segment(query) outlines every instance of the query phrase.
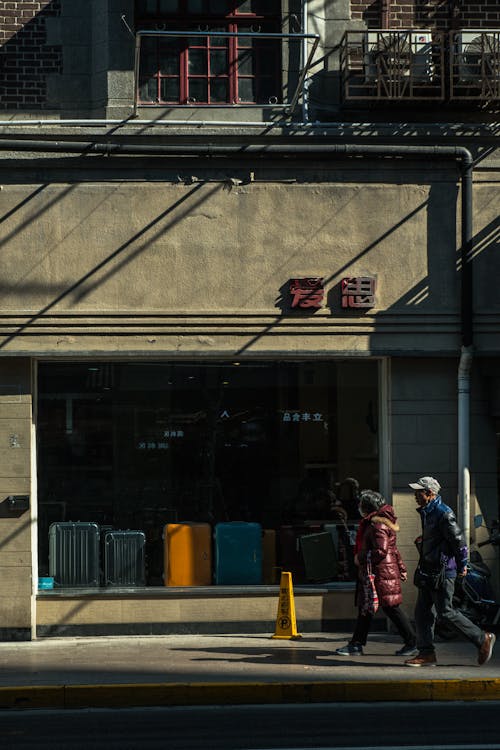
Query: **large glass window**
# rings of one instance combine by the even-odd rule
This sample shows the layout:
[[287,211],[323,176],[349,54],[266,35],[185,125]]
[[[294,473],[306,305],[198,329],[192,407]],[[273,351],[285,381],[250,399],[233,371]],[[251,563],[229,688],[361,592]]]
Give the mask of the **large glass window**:
[[[136,29],[145,31],[196,31],[198,36],[146,36],[142,38],[139,68],[139,103],[144,104],[273,104],[281,102],[280,79],[280,62],[281,46],[279,40],[244,35],[248,34],[280,32],[280,3],[269,0],[143,0],[136,5]],[[242,36],[215,36],[216,32],[227,32]],[[206,36],[198,32],[212,32]]]
[[[105,528],[143,530],[146,535],[147,584],[163,584],[163,533],[166,523],[189,521],[209,522],[252,521],[276,532],[276,566],[284,564],[283,528],[322,530],[325,524],[338,524],[346,546],[358,520],[357,495],[360,488],[378,488],[377,362],[373,361],[341,362],[167,363],[43,363],[39,364],[38,430],[39,575],[48,574],[48,535],[50,525],[57,521],[91,521]],[[343,581],[353,576],[347,546],[335,577]],[[295,581],[307,580],[305,571],[298,571]]]

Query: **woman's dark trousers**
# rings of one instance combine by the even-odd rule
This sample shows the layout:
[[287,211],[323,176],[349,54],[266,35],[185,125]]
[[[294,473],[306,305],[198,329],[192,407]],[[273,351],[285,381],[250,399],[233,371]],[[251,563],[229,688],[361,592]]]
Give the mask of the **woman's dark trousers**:
[[[391,620],[407,646],[415,646],[416,640],[415,632],[406,614],[399,605],[394,607],[384,606],[381,608],[385,615]],[[362,614],[359,612],[353,635],[350,642],[358,644],[365,645],[373,618],[372,614]]]

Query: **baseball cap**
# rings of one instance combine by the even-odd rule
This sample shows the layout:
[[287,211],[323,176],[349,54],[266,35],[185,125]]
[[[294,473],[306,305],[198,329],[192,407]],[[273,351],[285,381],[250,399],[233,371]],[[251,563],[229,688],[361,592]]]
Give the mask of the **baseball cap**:
[[409,484],[409,487],[415,490],[429,490],[435,494],[438,494],[441,488],[441,486],[438,481],[434,478],[430,476],[425,476],[418,479],[417,482]]

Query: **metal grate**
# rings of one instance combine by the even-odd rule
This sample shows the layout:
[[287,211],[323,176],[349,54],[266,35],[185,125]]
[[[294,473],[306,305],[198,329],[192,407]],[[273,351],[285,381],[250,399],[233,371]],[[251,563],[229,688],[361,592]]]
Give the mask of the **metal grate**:
[[496,101],[500,99],[500,29],[494,30],[483,30],[465,29],[458,32],[453,32],[450,36],[450,100],[474,100],[484,102]]
[[420,29],[390,30],[379,29],[366,31],[347,31],[342,39],[340,61],[343,95],[344,101],[371,101],[375,100],[388,101],[445,100],[445,47],[443,34]]

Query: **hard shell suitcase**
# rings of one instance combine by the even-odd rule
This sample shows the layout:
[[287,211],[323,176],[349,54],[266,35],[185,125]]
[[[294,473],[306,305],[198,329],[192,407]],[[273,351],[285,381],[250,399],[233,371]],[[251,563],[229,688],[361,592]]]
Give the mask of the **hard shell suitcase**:
[[328,530],[320,533],[305,535],[300,538],[302,552],[304,560],[306,578],[310,581],[326,581],[331,580],[337,576],[338,572],[338,564],[336,552],[332,536]]
[[262,577],[263,584],[274,584],[278,582],[279,578],[278,571],[276,565],[276,531],[273,529],[263,529],[262,534],[262,568],[263,572]]
[[224,585],[240,584],[253,585],[262,583],[262,529],[260,524],[243,522],[225,522],[215,525],[215,583]]
[[306,581],[306,576],[303,556],[300,541],[301,536],[318,532],[323,530],[321,524],[304,524],[300,525],[285,525],[280,527],[279,532],[279,565],[284,571],[292,573],[293,582],[298,583],[302,583]]
[[136,530],[113,530],[105,532],[104,549],[104,584],[110,587],[125,586],[130,587],[145,586],[145,532]]
[[206,586],[212,584],[212,549],[211,526],[207,523],[184,522],[167,524],[164,529],[164,586]]
[[54,578],[54,587],[99,587],[99,529],[96,523],[66,521],[53,523],[49,528],[49,575]]

